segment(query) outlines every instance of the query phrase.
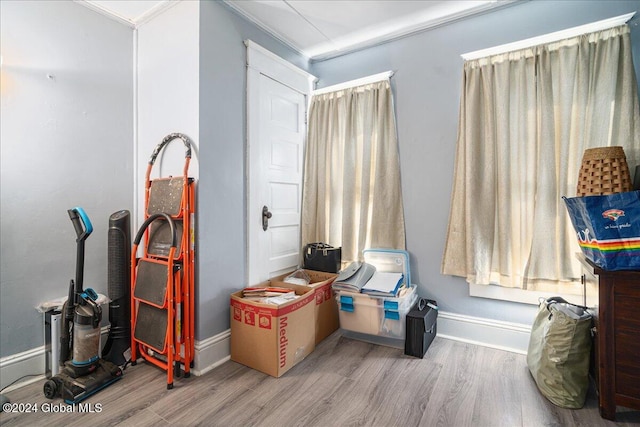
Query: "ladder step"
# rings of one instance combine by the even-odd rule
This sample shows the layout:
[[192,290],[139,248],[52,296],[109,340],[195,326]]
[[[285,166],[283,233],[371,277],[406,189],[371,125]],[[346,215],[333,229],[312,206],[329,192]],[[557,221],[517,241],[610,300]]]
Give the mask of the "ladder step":
[[136,318],[136,324],[134,334],[135,340],[148,346],[161,353],[165,352],[168,321],[167,310],[157,308],[141,302],[139,305]]
[[140,259],[138,265],[137,273],[135,279],[134,294],[134,298],[146,301],[157,306],[164,306],[166,301],[167,287],[169,276],[168,266],[166,262],[144,259]]
[[148,216],[159,213],[165,213],[171,216],[179,216],[181,212],[181,208],[184,185],[184,177],[171,177],[167,178],[160,178],[154,179],[151,183],[147,212]]

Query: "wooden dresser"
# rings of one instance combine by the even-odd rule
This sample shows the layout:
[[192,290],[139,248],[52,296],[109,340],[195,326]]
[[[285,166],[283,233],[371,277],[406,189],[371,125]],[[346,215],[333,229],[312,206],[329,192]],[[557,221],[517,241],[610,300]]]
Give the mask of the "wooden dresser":
[[597,298],[598,304],[593,311],[595,322],[595,364],[594,375],[599,397],[599,409],[602,417],[611,420],[615,419],[617,405],[640,410],[640,271],[610,271],[602,270],[585,257],[580,255],[583,266],[583,283],[585,288],[597,289]]

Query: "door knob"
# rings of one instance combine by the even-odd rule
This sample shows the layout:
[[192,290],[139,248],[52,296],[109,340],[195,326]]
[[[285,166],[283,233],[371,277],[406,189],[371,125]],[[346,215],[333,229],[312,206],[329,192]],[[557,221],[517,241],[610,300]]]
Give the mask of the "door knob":
[[269,211],[267,206],[265,205],[262,210],[262,226],[264,231],[266,231],[268,227],[268,220],[272,217],[272,213]]

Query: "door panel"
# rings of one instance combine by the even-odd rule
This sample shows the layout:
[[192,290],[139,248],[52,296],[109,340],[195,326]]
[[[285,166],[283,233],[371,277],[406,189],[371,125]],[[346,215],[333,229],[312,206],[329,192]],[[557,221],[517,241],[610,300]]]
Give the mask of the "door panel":
[[271,145],[271,161],[270,159],[272,173],[277,173],[278,169],[285,173],[299,173],[301,172],[300,168],[301,166],[298,160],[300,156],[300,147],[298,143],[290,141],[274,139]]
[[289,99],[279,96],[275,93],[272,93],[273,96],[270,100],[270,120],[272,125],[276,125],[295,133],[298,133],[299,129],[299,124],[298,120],[299,112],[299,107],[300,107],[294,99]]
[[270,243],[266,246],[267,251],[263,252],[267,258],[267,276],[272,277],[297,266],[299,258],[299,241],[302,174],[302,157],[304,138],[304,96],[298,92],[261,74],[261,98],[263,107],[262,116],[260,142],[265,156],[262,164],[266,169],[264,178],[268,187],[266,203],[273,215],[268,228],[265,233]]
[[[300,231],[303,154],[306,127],[304,122],[305,106],[305,96],[299,92],[260,73],[258,79],[259,107],[254,109],[258,125],[259,132],[250,148],[256,151],[253,155],[255,161],[251,164],[250,179],[250,211],[260,216],[260,221],[250,221],[249,237],[250,269],[250,279],[254,284],[293,269],[298,266],[300,247]],[[262,209],[266,205],[271,214],[266,231],[262,228]]]

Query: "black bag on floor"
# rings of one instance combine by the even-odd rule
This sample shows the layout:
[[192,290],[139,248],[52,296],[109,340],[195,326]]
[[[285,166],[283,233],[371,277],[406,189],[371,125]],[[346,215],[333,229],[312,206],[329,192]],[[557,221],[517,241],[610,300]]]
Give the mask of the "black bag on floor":
[[304,261],[303,267],[306,269],[332,273],[337,273],[341,268],[341,247],[336,248],[327,244],[318,242],[320,243],[310,243],[305,246],[303,255]]
[[406,330],[404,354],[422,359],[437,334],[437,313],[438,307],[436,301],[422,298],[418,298],[418,300],[406,315]]

